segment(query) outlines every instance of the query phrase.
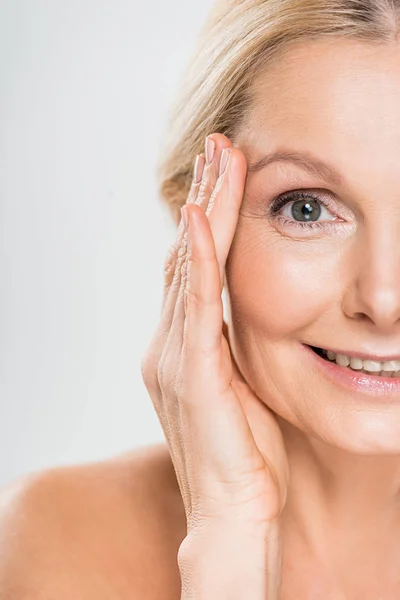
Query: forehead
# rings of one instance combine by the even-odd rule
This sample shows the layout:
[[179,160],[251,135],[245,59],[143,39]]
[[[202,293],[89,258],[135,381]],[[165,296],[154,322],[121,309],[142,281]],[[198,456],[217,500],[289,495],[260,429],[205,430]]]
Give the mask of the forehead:
[[283,145],[299,151],[307,149],[335,161],[337,166],[353,163],[358,158],[368,162],[388,160],[397,164],[400,170],[400,43],[372,44],[355,40],[330,39],[315,40],[298,43],[286,49],[274,63],[260,72],[254,81],[251,90],[252,103],[241,131],[238,137],[239,143],[248,148],[249,157],[256,159],[259,152],[271,151]]

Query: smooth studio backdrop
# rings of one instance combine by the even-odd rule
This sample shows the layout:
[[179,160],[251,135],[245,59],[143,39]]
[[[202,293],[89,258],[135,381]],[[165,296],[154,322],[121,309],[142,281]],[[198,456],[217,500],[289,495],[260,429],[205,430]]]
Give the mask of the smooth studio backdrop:
[[0,0],[0,213],[1,235],[0,270],[0,486],[25,474],[52,466],[104,459],[133,448],[163,440],[162,431],[141,377],[140,360],[160,316],[164,256],[175,235],[172,221],[156,195],[155,165],[166,126],[167,112],[212,1],[192,2],[185,0],[67,0]]

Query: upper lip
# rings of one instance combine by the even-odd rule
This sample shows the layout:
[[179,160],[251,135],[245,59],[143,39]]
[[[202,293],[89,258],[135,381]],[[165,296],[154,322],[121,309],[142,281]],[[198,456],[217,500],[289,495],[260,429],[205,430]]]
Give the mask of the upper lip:
[[313,346],[324,350],[328,350],[337,354],[345,355],[351,358],[358,358],[364,360],[368,360],[377,362],[381,362],[400,361],[400,354],[395,355],[383,354],[370,354],[365,352],[359,351],[353,352],[353,351],[330,348],[319,346]]

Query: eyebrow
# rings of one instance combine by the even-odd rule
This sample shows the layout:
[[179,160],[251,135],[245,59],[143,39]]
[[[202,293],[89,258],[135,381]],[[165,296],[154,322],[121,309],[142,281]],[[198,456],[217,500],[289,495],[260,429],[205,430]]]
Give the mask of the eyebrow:
[[269,165],[277,162],[292,163],[308,172],[311,175],[325,180],[337,185],[343,185],[343,177],[333,166],[328,164],[306,151],[300,153],[287,150],[280,150],[266,155],[256,162],[248,163],[248,170],[251,172],[257,172],[263,169]]

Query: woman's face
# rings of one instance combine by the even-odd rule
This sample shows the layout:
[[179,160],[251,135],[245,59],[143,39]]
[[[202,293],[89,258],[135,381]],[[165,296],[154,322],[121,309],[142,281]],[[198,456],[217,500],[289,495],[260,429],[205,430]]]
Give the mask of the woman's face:
[[[336,446],[358,452],[382,453],[400,452],[400,393],[382,396],[351,388],[327,375],[318,358],[303,344],[355,355],[400,356],[400,44],[374,46],[352,40],[332,40],[308,42],[290,49],[256,81],[253,92],[254,104],[235,142],[246,154],[250,167],[237,230],[226,268],[229,323],[232,350],[240,369],[256,394],[278,414],[305,432]],[[301,191],[303,196],[290,196],[285,207],[276,206],[276,216],[268,215],[274,199],[291,191]],[[264,157],[277,152],[296,156],[278,161],[259,163]]]

